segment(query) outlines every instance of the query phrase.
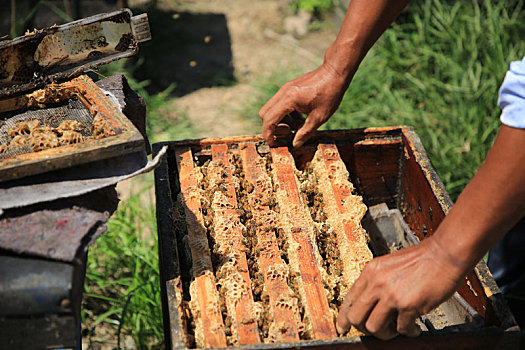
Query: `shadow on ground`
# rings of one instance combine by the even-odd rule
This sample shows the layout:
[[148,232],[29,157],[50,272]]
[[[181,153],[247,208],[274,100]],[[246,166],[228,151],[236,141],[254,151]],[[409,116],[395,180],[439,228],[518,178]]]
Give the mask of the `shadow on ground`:
[[[149,80],[150,84],[145,88],[150,94],[162,91],[175,84],[171,94],[177,96],[182,96],[204,87],[231,85],[235,80],[232,60],[231,41],[225,14],[197,13],[166,11],[155,8],[146,10],[151,24],[152,41],[141,44],[139,53],[133,60],[139,64],[139,68],[134,71],[134,77],[138,80]],[[138,9],[131,9],[135,13],[140,13],[145,11]]]
[[[182,96],[204,87],[232,85],[235,81],[230,36],[225,15],[218,13],[200,13],[180,12],[158,8],[154,0],[139,8],[132,8],[133,14],[148,13],[152,37],[151,41],[140,44],[139,53],[127,62],[134,67],[133,76],[136,80],[149,82],[145,89],[152,95],[170,88],[171,95]],[[35,9],[36,0],[24,0],[16,3],[16,17],[19,27],[16,32],[20,36],[26,29],[41,28],[55,24],[66,23],[65,15],[60,16],[55,9],[64,10],[62,2],[42,2],[48,6],[40,5]],[[79,1],[79,14],[83,17],[116,10],[118,3],[114,0]],[[11,6],[8,1],[0,3],[1,12],[0,17],[0,36],[10,34]],[[34,16],[28,17],[34,8]]]

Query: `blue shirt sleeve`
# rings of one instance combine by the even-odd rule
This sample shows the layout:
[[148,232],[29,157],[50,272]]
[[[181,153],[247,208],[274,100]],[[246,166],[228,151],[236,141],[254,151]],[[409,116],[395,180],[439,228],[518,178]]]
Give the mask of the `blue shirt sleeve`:
[[499,91],[498,105],[502,112],[500,118],[502,123],[508,126],[518,128],[525,128],[525,57],[520,61],[511,62],[509,70],[506,75],[503,83]]

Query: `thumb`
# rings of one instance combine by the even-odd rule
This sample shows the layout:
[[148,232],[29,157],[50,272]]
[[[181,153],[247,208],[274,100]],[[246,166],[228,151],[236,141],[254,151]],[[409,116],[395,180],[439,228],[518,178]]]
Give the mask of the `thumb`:
[[300,147],[313,136],[318,128],[324,123],[325,119],[320,113],[312,112],[306,119],[305,123],[298,129],[295,136],[293,140],[293,147],[295,148]]

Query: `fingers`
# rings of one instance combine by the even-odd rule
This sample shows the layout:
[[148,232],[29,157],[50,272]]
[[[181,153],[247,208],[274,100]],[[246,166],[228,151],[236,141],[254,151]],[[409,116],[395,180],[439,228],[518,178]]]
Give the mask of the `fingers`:
[[376,305],[373,310],[368,317],[365,323],[365,330],[370,334],[380,339],[384,340],[388,340],[393,338],[397,336],[398,334],[396,322],[396,314],[394,309],[393,309],[388,301],[380,300]]
[[282,88],[278,90],[278,92],[267,101],[260,110],[259,114],[260,118],[264,120],[265,116],[268,112],[271,108],[272,109],[277,102],[280,101],[284,94],[284,85]]
[[297,129],[301,127],[304,123],[304,119],[301,114],[295,111],[290,112],[292,113],[286,115],[281,121],[281,123],[277,124],[275,128],[273,139],[274,143],[273,146],[286,146],[290,144]]
[[353,304],[348,295],[344,301],[341,307],[337,321],[336,328],[339,334],[346,334],[352,324],[361,332],[372,335],[383,340],[388,340],[394,338],[400,334],[411,337],[416,337],[420,335],[421,330],[415,322],[418,314],[414,312],[401,312],[397,314],[397,309],[392,305],[390,300],[384,299],[377,300],[373,298],[367,299],[363,297]]
[[[277,125],[285,116],[293,111],[293,108],[290,106],[284,106],[276,105],[268,111],[263,117],[263,126],[262,130],[263,134],[263,138],[267,141],[270,146],[276,146],[276,139],[273,137],[277,135],[276,134]],[[281,126],[280,133],[284,131]]]
[[421,332],[415,321],[419,314],[416,307],[418,303],[410,299],[406,299],[408,291],[401,291],[397,289],[393,292],[383,283],[377,281],[377,270],[382,267],[382,260],[378,259],[369,262],[346,296],[340,308],[336,324],[338,334],[346,334],[351,326],[366,334],[370,334],[378,338],[385,340],[391,339],[400,334],[412,337],[418,336]]
[[336,329],[338,333],[338,334],[343,335],[347,333],[351,326],[350,320],[349,320],[348,316],[352,303],[351,299],[349,295],[347,295],[344,300],[343,303],[340,308],[339,311],[336,323]]
[[336,323],[336,329],[339,334],[343,334],[347,333],[352,323],[349,317],[351,308],[353,305],[353,300],[358,300],[366,288],[366,278],[358,278],[346,296],[339,310],[338,317]]
[[303,126],[299,128],[294,138],[293,143],[293,147],[296,148],[301,146],[309,139],[314,135],[316,131],[324,122],[324,117],[316,110],[309,114]]
[[420,327],[414,322],[419,315],[413,312],[404,312],[400,313],[397,319],[397,333],[410,337],[416,337],[420,335],[421,331]]

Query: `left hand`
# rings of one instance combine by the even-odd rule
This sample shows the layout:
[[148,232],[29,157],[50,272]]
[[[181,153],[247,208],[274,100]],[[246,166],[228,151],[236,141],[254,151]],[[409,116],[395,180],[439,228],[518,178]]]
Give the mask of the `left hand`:
[[457,266],[446,250],[438,244],[430,237],[420,243],[385,256],[375,258],[366,265],[361,275],[349,291],[340,309],[337,321],[337,329],[340,334],[346,333],[351,325],[366,334],[370,334],[384,340],[393,338],[400,334],[412,337],[420,335],[420,329],[415,323],[416,318],[429,312],[452,296],[459,286],[464,276],[463,270]]

